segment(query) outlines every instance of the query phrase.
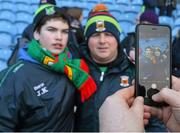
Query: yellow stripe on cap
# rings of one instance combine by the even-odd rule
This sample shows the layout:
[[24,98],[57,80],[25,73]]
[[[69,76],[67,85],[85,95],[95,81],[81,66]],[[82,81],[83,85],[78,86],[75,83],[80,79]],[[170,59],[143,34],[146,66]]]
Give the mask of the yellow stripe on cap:
[[91,18],[88,20],[85,28],[85,32],[84,32],[85,34],[87,30],[90,26],[92,24],[98,21],[106,21],[111,23],[120,31],[118,32],[122,32],[122,29],[120,27],[118,22],[113,18],[109,16],[102,16],[98,15],[100,16],[95,16]]
[[44,9],[48,7],[52,7],[50,6],[54,7],[54,5],[50,4],[45,4],[41,6],[40,6],[36,11],[34,15],[34,17],[38,14]]

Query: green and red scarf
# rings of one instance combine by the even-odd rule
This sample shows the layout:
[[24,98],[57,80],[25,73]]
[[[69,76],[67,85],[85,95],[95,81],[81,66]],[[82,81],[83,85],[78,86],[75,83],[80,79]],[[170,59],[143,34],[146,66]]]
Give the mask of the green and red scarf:
[[35,40],[32,40],[28,46],[28,51],[27,51],[30,56],[36,60],[42,63],[47,67],[54,71],[61,73],[65,73],[75,86],[80,92],[81,96],[81,101],[83,102],[89,98],[96,90],[96,88],[97,88],[95,83],[91,76],[89,74],[89,69],[87,65],[84,60],[80,59],[71,59],[68,57],[68,53],[69,53],[68,49],[66,47],[65,51],[56,56],[52,55],[47,49],[41,47],[39,43]]

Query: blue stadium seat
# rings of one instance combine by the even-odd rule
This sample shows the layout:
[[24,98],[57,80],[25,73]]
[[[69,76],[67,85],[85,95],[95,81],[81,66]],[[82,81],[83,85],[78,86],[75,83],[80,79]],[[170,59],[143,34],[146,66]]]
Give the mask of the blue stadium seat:
[[125,20],[128,20],[134,23],[136,22],[136,20],[138,13],[132,12],[127,11],[129,12],[124,12],[125,16]]
[[33,15],[38,8],[40,6],[37,4],[31,4],[31,10],[30,10]]
[[130,5],[127,7],[126,8],[124,12],[128,12],[139,13],[141,10],[141,6],[135,5]]
[[180,25],[180,17],[176,19],[175,18],[174,26],[176,26]]
[[0,47],[0,60],[2,60],[7,61],[11,55],[12,51],[11,49],[7,48],[3,48],[1,49]]
[[33,17],[33,15],[27,12],[23,11],[20,11],[16,12],[16,18],[17,16],[16,21],[23,21],[29,24],[32,23]]
[[116,0],[116,4],[119,4],[128,6],[130,4],[129,0]]
[[116,19],[120,18],[118,17],[121,16],[121,12],[118,10],[117,10],[113,9],[115,10],[110,10],[110,12]]
[[28,1],[32,4],[34,4],[38,5],[39,4],[39,0],[30,0]]
[[30,5],[31,4],[31,0],[16,0],[15,3],[16,5],[16,3],[20,3],[29,4]]
[[2,1],[1,4],[1,10],[6,9],[7,10],[11,10],[12,12],[15,11],[15,6],[13,1]]
[[172,28],[174,26],[174,22],[172,17],[164,16],[159,16],[159,23],[162,24],[168,25]]
[[16,34],[16,29],[14,25],[14,24],[9,21],[1,19],[0,22],[0,32],[5,32],[13,35]]
[[17,21],[16,20],[15,25],[17,28],[17,34],[20,35],[21,35],[26,27],[27,27],[28,23],[27,23],[23,21]]
[[132,2],[131,2],[133,5],[137,5],[142,6],[143,4],[143,0],[132,0]]
[[25,3],[22,3],[18,2],[20,3],[16,3],[16,12],[22,11],[31,13],[32,11],[31,10],[31,6],[30,5]]
[[2,11],[1,9],[0,15],[0,19],[6,20],[12,22],[12,23],[15,22],[16,18],[15,13],[10,10],[4,9]]
[[115,4],[115,0],[102,0],[99,2],[106,4],[107,6],[114,5]]
[[123,32],[126,34],[130,32],[130,26],[131,28],[134,24],[132,22],[125,20],[123,20],[119,22],[120,26],[121,27]]
[[6,48],[11,47],[12,43],[12,38],[11,34],[10,34],[6,32],[1,32],[0,30],[0,48]]
[[180,29],[180,25],[175,27],[172,29],[172,37],[174,38],[177,34],[177,33]]
[[6,68],[7,68],[7,62],[0,60],[0,71],[1,71]]

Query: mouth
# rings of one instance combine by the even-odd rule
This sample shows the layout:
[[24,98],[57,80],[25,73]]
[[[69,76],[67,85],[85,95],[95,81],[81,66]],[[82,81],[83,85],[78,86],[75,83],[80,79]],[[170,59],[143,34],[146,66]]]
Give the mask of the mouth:
[[63,45],[59,43],[55,43],[54,45],[53,43],[53,47],[56,49],[62,49],[63,47]]
[[104,47],[100,47],[97,49],[101,52],[105,52],[109,49],[105,47]]

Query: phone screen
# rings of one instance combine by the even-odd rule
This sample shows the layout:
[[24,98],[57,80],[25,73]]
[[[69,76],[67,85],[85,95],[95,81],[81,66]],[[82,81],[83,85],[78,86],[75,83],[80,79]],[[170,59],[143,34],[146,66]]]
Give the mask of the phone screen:
[[170,28],[167,26],[157,25],[159,26],[151,25],[138,25],[137,28],[137,37],[136,58],[136,72],[138,76],[136,78],[138,85],[141,89],[140,90],[139,95],[143,96],[146,98],[151,98],[148,96],[159,92],[162,88],[166,87],[170,88],[171,84],[171,45],[170,47],[171,37]]

